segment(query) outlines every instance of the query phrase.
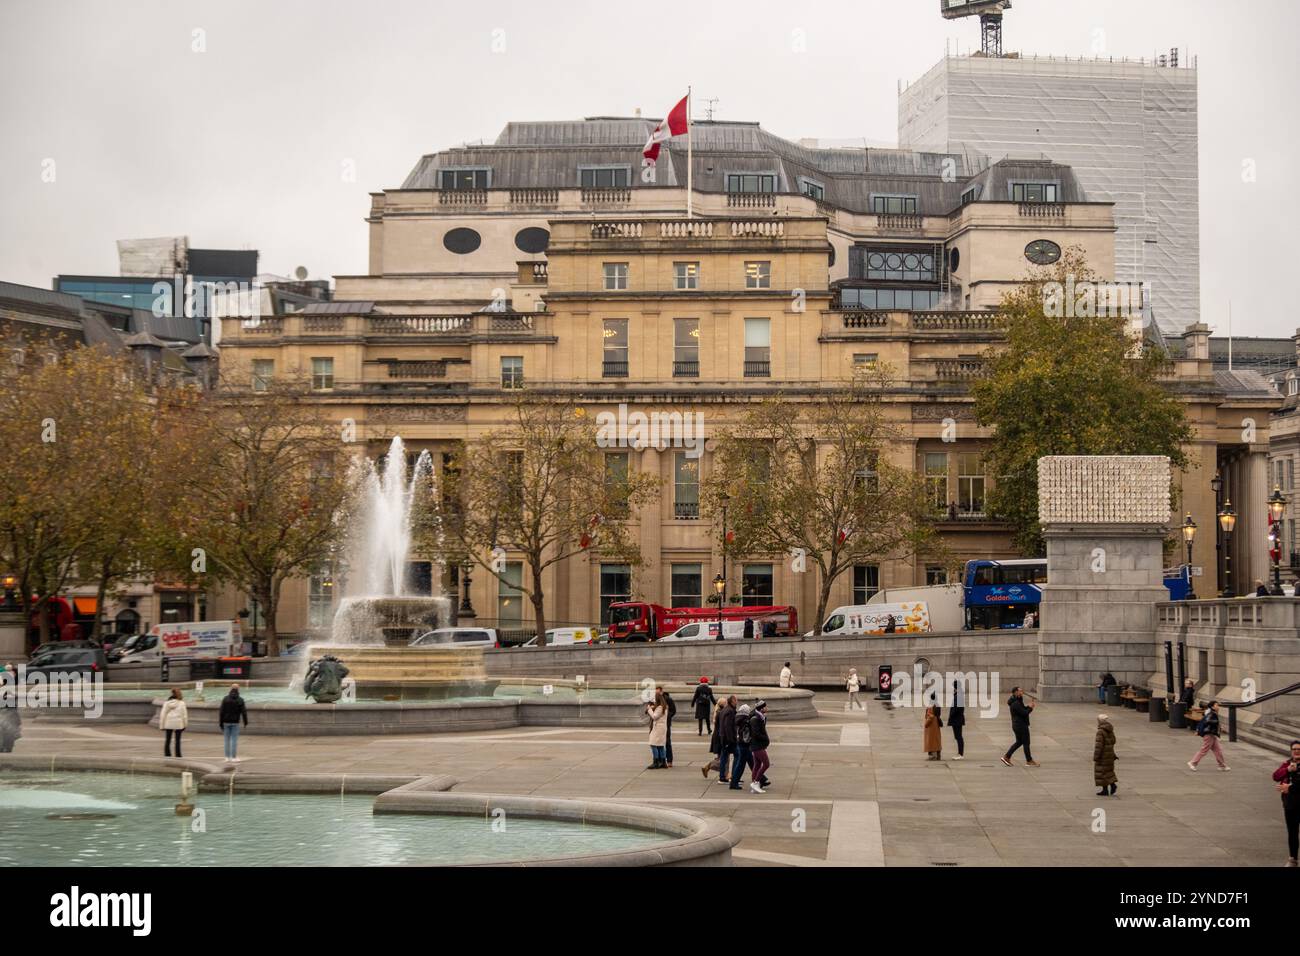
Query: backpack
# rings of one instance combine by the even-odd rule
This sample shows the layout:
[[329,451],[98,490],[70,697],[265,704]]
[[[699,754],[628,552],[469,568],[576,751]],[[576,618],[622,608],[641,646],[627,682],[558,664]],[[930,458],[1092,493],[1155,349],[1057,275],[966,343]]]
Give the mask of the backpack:
[[1209,725],[1209,717],[1208,716],[1203,716],[1196,726],[1195,730],[1198,736],[1205,736]]
[[750,726],[750,714],[737,715],[736,724],[737,743],[748,746],[752,741],[752,732]]

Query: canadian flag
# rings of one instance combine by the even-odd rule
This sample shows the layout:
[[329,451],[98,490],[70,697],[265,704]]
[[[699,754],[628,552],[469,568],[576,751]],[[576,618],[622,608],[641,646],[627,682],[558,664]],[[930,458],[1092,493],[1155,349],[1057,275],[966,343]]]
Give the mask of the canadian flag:
[[689,128],[688,111],[689,94],[678,102],[666,118],[656,125],[649,138],[643,151],[643,166],[654,166],[657,161],[662,143],[671,137],[687,133]]

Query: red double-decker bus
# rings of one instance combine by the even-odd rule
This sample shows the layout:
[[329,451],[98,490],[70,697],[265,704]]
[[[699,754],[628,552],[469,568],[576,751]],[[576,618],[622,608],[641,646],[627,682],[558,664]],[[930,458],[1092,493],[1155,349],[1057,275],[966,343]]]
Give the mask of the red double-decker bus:
[[[610,605],[609,639],[613,642],[638,642],[655,641],[689,623],[717,622],[719,615],[718,608],[668,608],[647,602],[617,602]],[[774,636],[798,635],[797,613],[794,606],[741,606],[723,608],[721,615],[723,621],[743,622],[746,618],[754,620],[754,638],[762,637],[765,624],[772,623],[775,629]]]

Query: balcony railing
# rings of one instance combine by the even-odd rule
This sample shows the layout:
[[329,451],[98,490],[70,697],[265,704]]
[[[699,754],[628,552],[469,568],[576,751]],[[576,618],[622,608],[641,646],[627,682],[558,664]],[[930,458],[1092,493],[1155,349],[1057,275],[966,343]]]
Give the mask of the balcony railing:
[[756,192],[758,193],[728,193],[727,198],[727,204],[729,208],[747,208],[772,207],[776,205],[776,193]]
[[509,200],[512,205],[557,205],[559,201],[559,189],[533,188],[522,188],[516,189],[512,188],[509,192]]
[[681,520],[698,520],[700,512],[698,502],[674,502],[674,518]]
[[697,359],[690,361],[673,361],[673,377],[699,377],[699,363]]
[[303,316],[303,333],[331,333],[342,332],[345,326],[344,317],[339,315],[333,316]]
[[469,206],[474,205],[486,205],[488,201],[488,192],[484,190],[444,190],[439,192],[439,205]]
[[1063,218],[1065,214],[1065,205],[1060,203],[1027,203],[1019,203],[1019,215],[1023,217],[1038,218]]
[[963,331],[996,330],[999,326],[999,317],[997,313],[984,311],[927,311],[911,313],[911,322],[913,329],[930,331],[935,330]]
[[242,333],[268,335],[282,335],[284,328],[284,319],[280,317],[267,317],[263,318],[246,319],[241,322],[240,328]]
[[732,237],[760,237],[779,238],[785,235],[785,225],[783,221],[758,220],[760,221],[732,221],[730,230]]
[[954,380],[968,380],[981,377],[987,373],[987,365],[985,361],[978,359],[943,359],[936,361],[936,378],[941,381]]
[[628,361],[613,361],[607,360],[602,362],[602,375],[606,378],[626,378],[628,375]]
[[488,313],[488,322],[490,330],[496,332],[531,332],[534,328],[534,317],[527,314],[492,314]]
[[473,315],[437,315],[433,316],[403,315],[367,316],[367,331],[374,334],[419,334],[468,332],[472,328]]
[[876,214],[877,229],[884,231],[916,231],[923,228],[923,218],[916,214]]
[[532,275],[534,283],[545,284],[548,282],[548,262],[537,262],[532,264]]
[[628,238],[639,239],[642,235],[642,223],[634,221],[613,221],[611,222],[593,222],[590,226],[590,234],[592,239],[603,239]]
[[711,238],[714,234],[714,222],[705,220],[682,220],[680,221],[661,221],[660,226],[660,237],[665,238]]
[[744,361],[744,377],[770,377],[770,360],[765,361],[762,360],[758,361]]
[[843,326],[847,329],[880,328],[888,325],[888,313],[879,311],[855,310],[843,311]]
[[581,203],[591,205],[610,205],[629,204],[632,198],[630,189],[581,189]]

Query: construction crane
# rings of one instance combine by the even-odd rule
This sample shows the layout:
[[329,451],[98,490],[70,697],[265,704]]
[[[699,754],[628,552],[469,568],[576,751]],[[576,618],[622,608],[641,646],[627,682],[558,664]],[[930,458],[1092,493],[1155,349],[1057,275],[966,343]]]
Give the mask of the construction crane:
[[941,12],[945,19],[956,19],[975,16],[979,16],[981,25],[981,50],[985,56],[1002,57],[1002,27],[1003,11],[1012,7],[1011,0],[940,0]]

